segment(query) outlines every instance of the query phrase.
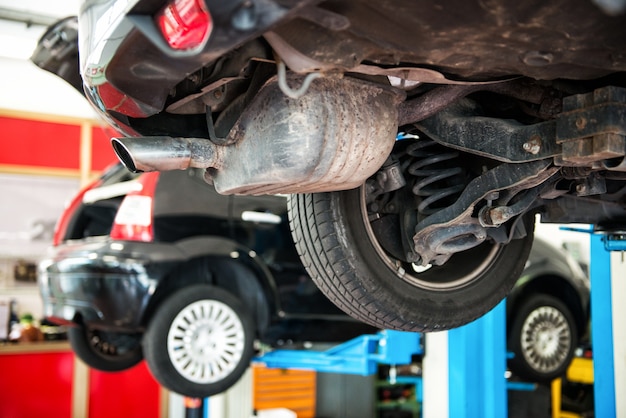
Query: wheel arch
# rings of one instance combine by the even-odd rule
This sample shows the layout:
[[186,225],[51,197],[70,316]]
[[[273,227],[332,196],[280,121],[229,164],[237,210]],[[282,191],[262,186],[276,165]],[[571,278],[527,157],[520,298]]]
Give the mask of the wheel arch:
[[141,324],[145,327],[155,311],[167,297],[177,290],[196,284],[208,284],[224,289],[240,299],[249,309],[259,333],[264,332],[270,324],[272,317],[278,313],[280,309],[275,282],[271,274],[262,261],[258,259],[254,253],[231,240],[217,237],[196,237],[177,244],[184,252],[190,256],[187,260],[173,268],[159,283],[142,317]]
[[531,295],[540,294],[544,294],[549,295],[562,301],[570,310],[575,320],[579,338],[585,335],[587,324],[588,308],[584,306],[578,293],[572,284],[564,277],[554,274],[549,274],[535,277],[513,291],[507,300],[507,330],[510,330],[513,322],[513,315],[519,308]]

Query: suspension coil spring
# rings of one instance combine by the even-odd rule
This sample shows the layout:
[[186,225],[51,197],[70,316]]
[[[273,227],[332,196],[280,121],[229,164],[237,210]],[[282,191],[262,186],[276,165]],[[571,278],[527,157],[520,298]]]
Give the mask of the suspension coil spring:
[[459,152],[444,147],[429,139],[420,139],[407,147],[406,153],[413,158],[407,169],[408,174],[417,177],[411,191],[422,200],[418,204],[417,210],[422,219],[454,203],[466,185],[465,171],[456,161],[459,157]]

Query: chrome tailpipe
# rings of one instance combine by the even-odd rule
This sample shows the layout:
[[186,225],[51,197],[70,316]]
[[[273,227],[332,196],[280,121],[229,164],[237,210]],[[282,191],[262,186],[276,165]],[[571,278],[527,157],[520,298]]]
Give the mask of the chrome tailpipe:
[[152,137],[112,138],[111,142],[114,150],[121,162],[132,172],[144,172],[157,171],[182,170],[194,167],[198,168],[219,167],[217,146],[207,139],[199,138],[189,138],[160,136]]

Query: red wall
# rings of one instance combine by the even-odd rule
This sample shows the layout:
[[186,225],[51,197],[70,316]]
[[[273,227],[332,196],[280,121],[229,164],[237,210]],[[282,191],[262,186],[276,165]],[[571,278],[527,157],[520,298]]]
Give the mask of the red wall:
[[150,373],[144,361],[140,363],[131,369],[117,373],[108,373],[90,370],[90,385],[89,418],[131,417],[136,418],[159,418],[159,395],[160,387]]
[[0,137],[1,143],[0,164],[60,168],[79,168],[80,126],[57,123],[44,122],[4,117],[0,117]]
[[[67,351],[54,352],[0,353],[0,418],[72,418],[72,393],[74,369],[74,355],[68,347]],[[160,414],[160,387],[148,370],[144,361],[125,372],[107,373],[90,369],[88,379],[89,385],[88,418],[131,417],[136,418],[158,418]],[[45,343],[40,349],[45,352]]]
[[72,384],[74,355],[69,352],[47,353],[5,354],[0,355],[0,371],[2,378],[0,378],[0,418],[34,418],[38,417],[63,418],[70,418],[72,405]]
[[[5,165],[38,168],[79,170],[80,166],[81,126],[79,121],[73,122],[59,122],[7,116],[0,116],[0,165]],[[91,129],[92,143],[91,170],[101,171],[117,159],[110,145],[110,137],[115,134],[108,129],[106,133],[101,126],[94,124]]]

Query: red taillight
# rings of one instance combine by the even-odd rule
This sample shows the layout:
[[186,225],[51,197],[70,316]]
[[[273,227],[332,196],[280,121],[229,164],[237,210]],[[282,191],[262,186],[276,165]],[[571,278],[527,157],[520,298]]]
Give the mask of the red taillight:
[[72,199],[63,212],[63,213],[56,224],[53,237],[52,245],[55,246],[59,245],[64,239],[70,222],[76,211],[81,205],[86,192],[97,187],[102,183],[101,179],[96,179],[85,187]]
[[120,206],[116,215],[110,235],[112,239],[149,242],[153,240],[153,203],[155,190],[159,175],[159,172],[149,172],[141,175],[136,181],[142,185],[141,190],[129,192],[125,197]]
[[161,32],[167,42],[173,49],[182,50],[192,49],[201,45],[208,37],[212,29],[212,19],[210,14],[206,7],[204,0],[171,0],[156,16],[156,21]]

